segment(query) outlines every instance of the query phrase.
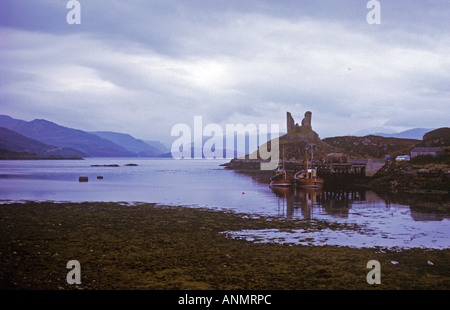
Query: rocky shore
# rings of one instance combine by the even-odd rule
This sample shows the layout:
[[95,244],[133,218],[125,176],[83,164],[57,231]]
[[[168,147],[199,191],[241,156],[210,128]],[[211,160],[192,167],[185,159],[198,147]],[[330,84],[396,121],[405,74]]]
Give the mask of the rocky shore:
[[419,166],[406,162],[392,162],[385,164],[373,177],[365,179],[364,185],[375,188],[380,188],[395,191],[421,191],[450,193],[450,168],[444,165],[428,167]]
[[[276,243],[256,243],[242,239],[229,238],[224,232],[248,229],[277,229],[283,231],[294,229],[305,229],[318,232],[323,229],[364,229],[325,221],[307,221],[260,217],[250,217],[237,213],[172,206],[160,206],[153,204],[128,205],[117,203],[73,203],[27,202],[0,205],[0,289],[28,290],[45,289],[51,290],[66,289],[185,290],[193,289],[200,290],[242,290],[371,289],[436,289],[443,290],[450,289],[450,272],[449,268],[450,250],[406,249],[400,251],[376,248],[357,248],[330,246],[311,246]],[[381,263],[382,281],[380,285],[367,284],[366,275],[370,271],[366,266],[369,260],[376,260]],[[81,266],[81,284],[68,285],[66,276],[70,270],[65,267],[70,260],[78,260]]]

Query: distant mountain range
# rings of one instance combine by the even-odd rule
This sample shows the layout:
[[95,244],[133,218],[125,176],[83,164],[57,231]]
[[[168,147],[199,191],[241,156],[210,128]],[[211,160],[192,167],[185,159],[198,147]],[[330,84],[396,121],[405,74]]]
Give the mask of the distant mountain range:
[[[172,157],[171,150],[158,141],[145,141],[134,138],[130,134],[105,131],[88,132],[62,126],[46,120],[38,119],[29,122],[4,115],[0,115],[0,159],[76,158],[91,157]],[[292,134],[281,135],[280,145],[294,143],[293,149],[305,149],[303,144],[313,142],[318,146],[317,155],[324,155],[330,152],[342,151],[361,156],[379,157],[383,154],[389,152],[403,152],[408,148],[423,141],[427,145],[448,145],[449,128],[442,128],[437,130],[422,128],[415,128],[403,132],[390,134],[380,133],[362,137],[349,136],[343,137],[332,137],[321,140],[316,133],[299,131]],[[224,136],[223,145],[218,147],[219,154],[225,156],[226,150],[222,150],[226,145]],[[287,150],[286,158],[300,156],[291,150]],[[189,153],[193,158],[195,146],[193,142]],[[253,151],[246,145],[245,154],[249,154]],[[234,152],[235,157],[245,155]],[[422,138],[428,133],[426,140]],[[209,138],[203,138],[203,142]],[[396,138],[400,140],[389,140]]]
[[427,133],[434,130],[434,128],[415,128],[396,133],[388,133],[390,134],[384,133],[375,133],[371,135],[386,137],[400,138],[407,139],[411,139],[422,140],[423,136]]
[[161,143],[154,141],[150,144],[126,134],[111,132],[97,132],[91,133],[76,129],[65,127],[46,120],[38,119],[28,122],[23,120],[15,119],[6,115],[0,115],[0,125],[3,129],[0,132],[0,149],[6,150],[12,152],[24,152],[44,156],[81,157],[156,157],[167,151]]

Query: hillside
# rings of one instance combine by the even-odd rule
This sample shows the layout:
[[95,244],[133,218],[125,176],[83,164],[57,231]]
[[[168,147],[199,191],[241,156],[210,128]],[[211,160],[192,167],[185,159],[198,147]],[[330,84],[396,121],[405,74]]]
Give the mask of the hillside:
[[145,143],[158,150],[159,153],[161,154],[170,152],[170,149],[163,144],[159,141],[153,140],[143,140]]
[[100,137],[108,140],[113,142],[118,145],[134,153],[139,157],[154,157],[158,156],[163,152],[141,140],[137,139],[130,135],[121,133],[106,131],[91,132]]
[[46,120],[34,120],[29,122],[15,119],[5,115],[0,115],[0,125],[16,132],[26,137],[42,142],[42,143],[56,146],[60,148],[71,148],[79,151],[85,154],[89,157],[135,157],[134,153],[108,140],[102,138],[96,135],[79,130],[62,126]]
[[304,161],[306,155],[311,159],[311,152],[306,150],[309,149],[309,144],[314,144],[314,159],[320,161],[324,160],[329,153],[343,153],[348,154],[350,158],[383,158],[387,155],[396,156],[403,154],[409,154],[410,150],[420,142],[420,140],[395,138],[375,136],[355,137],[357,136],[344,136],[328,138],[321,140],[316,132],[309,128],[301,127],[297,127],[290,132],[282,136],[279,141],[280,150],[285,149],[285,157],[287,161]]
[[450,128],[446,127],[442,128],[440,128],[429,132],[424,135],[423,137],[423,141],[420,146],[429,147],[437,147],[450,146]]
[[[4,157],[11,159],[15,156],[18,158],[29,157],[37,158],[40,157],[51,157],[74,158],[86,157],[85,153],[69,148],[62,148],[46,144],[41,142],[24,136],[6,128],[0,127],[0,149],[8,152],[3,152]],[[13,153],[24,153],[14,155]]]
[[391,155],[393,157],[404,154],[409,154],[412,148],[421,142],[420,140],[410,139],[405,139],[370,135],[365,137],[345,136],[326,138],[322,141],[336,149],[336,151],[349,154],[350,158],[383,158],[387,155]]
[[328,153],[335,152],[335,148],[329,145],[319,138],[319,135],[315,131],[308,127],[296,127],[289,132],[284,135],[280,137],[279,142],[280,150],[285,149],[285,156],[286,160],[294,161],[305,160],[306,156],[311,160],[311,155],[310,148],[312,144],[313,149],[314,159],[319,160],[323,160]]

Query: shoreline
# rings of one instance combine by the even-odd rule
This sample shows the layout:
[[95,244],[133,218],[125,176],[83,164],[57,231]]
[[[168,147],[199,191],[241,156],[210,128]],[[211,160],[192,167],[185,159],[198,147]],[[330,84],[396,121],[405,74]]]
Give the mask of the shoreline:
[[[369,189],[396,192],[402,192],[432,194],[450,194],[450,168],[441,167],[439,168],[426,168],[403,162],[398,163],[394,162],[390,162],[385,165],[373,176],[334,175],[320,176],[333,185],[337,185],[352,186]],[[234,159],[229,162],[221,165],[227,169],[235,171],[240,173],[268,178],[273,175],[274,171],[261,171],[259,166],[262,160]],[[293,173],[297,164],[293,162],[286,162],[286,170]]]
[[[88,289],[217,290],[242,289],[246,290],[351,289],[450,289],[450,249],[434,250],[413,248],[398,251],[375,248],[354,248],[334,246],[318,246],[271,243],[257,243],[241,239],[228,238],[223,232],[247,229],[277,229],[281,231],[300,229],[319,230],[334,224],[334,229],[341,229],[341,224],[298,220],[288,220],[275,217],[253,216],[226,211],[159,205],[153,203],[131,204],[104,202],[73,203],[69,202],[31,202],[0,204],[1,237],[0,274],[0,288],[5,289]],[[382,265],[382,284],[377,286],[366,283],[367,261],[377,259]],[[67,262],[74,259],[81,262],[81,285],[70,285],[66,283]]]

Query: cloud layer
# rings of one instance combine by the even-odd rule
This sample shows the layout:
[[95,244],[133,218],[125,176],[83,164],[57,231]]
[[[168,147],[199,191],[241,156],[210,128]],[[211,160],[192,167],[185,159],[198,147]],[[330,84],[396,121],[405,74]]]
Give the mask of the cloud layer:
[[341,6],[334,1],[201,1],[81,1],[82,25],[67,25],[65,1],[5,1],[1,3],[0,28],[0,100],[3,114],[25,119],[46,118],[67,126],[88,130],[110,130],[126,132],[143,139],[159,139],[168,142],[172,126],[178,123],[192,124],[194,115],[202,115],[205,123],[279,123],[285,131],[285,112],[290,111],[299,122],[307,109],[313,112],[313,127],[321,137],[350,134],[373,128],[389,131],[420,127],[430,128],[448,126],[450,97],[450,47],[448,9],[444,1],[420,2],[400,1],[393,4],[382,1],[382,25],[367,25],[366,20],[367,9],[362,1],[350,1]]

